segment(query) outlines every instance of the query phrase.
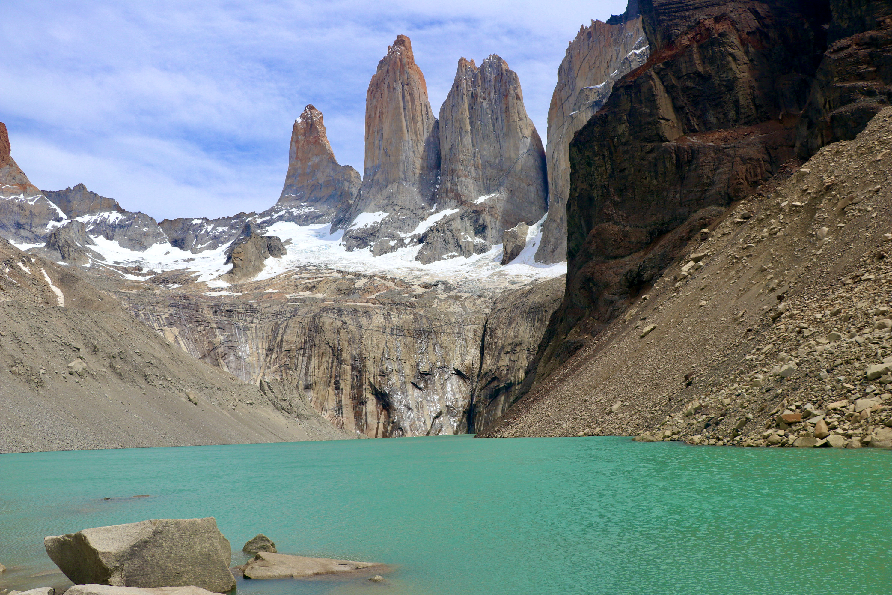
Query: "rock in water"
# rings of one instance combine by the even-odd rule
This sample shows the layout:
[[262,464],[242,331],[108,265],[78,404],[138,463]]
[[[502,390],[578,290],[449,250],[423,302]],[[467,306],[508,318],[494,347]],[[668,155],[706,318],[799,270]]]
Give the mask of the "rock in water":
[[260,552],[277,553],[275,543],[263,534],[259,534],[244,544],[242,551],[246,553],[255,554]]
[[[352,205],[340,212],[333,222],[333,229],[346,229],[344,240],[349,250],[372,246],[375,253],[383,253],[398,247],[382,236],[411,232],[427,215],[433,205],[433,195],[439,171],[439,143],[437,123],[430,105],[424,76],[415,62],[410,39],[400,34],[380,62],[367,90],[364,172],[360,193]],[[356,219],[360,214],[383,213],[385,218]]]
[[387,567],[382,564],[319,558],[312,558],[274,553],[260,552],[242,568],[245,577],[251,579],[266,579],[305,578],[322,575],[351,573],[362,570],[367,570],[378,572]]
[[619,22],[609,24],[594,20],[589,27],[581,27],[576,37],[570,44],[558,71],[558,81],[553,93],[548,115],[547,159],[548,163],[548,217],[542,228],[542,240],[535,259],[541,262],[560,262],[566,259],[566,207],[570,185],[570,170],[569,147],[574,135],[604,104],[611,93],[615,82],[647,61],[649,54],[648,43],[643,30],[641,16],[627,13]]
[[466,256],[485,252],[501,241],[502,232],[521,223],[533,224],[543,217],[547,206],[547,190],[545,156],[540,137],[525,110],[519,78],[498,55],[490,55],[477,68],[473,60],[460,59],[453,84],[439,113],[439,133],[441,164],[439,188],[436,195],[437,208],[458,208],[459,212],[440,220],[428,235],[446,236],[446,241],[431,242],[426,238],[417,260],[428,262],[440,259],[447,254]]
[[289,165],[284,186],[277,205],[294,210],[294,220],[303,225],[331,219],[340,204],[349,207],[358,191],[361,183],[360,175],[352,166],[339,165],[328,140],[322,114],[312,105],[307,105],[301,115],[294,123],[289,154]]
[[146,588],[113,586],[107,585],[88,584],[86,585],[75,585],[66,591],[66,595],[212,595],[212,592],[202,588],[193,586],[169,587]]
[[214,592],[223,593],[235,588],[235,581],[229,569],[231,551],[229,542],[218,530],[214,517],[199,519],[178,519],[150,520],[128,524],[86,529],[73,534],[45,537],[45,548],[50,558],[73,583],[80,584],[97,584],[145,588],[195,586]]
[[55,589],[48,587],[39,587],[41,588],[36,588],[25,591],[18,591],[14,590],[10,591],[8,595],[55,595]]

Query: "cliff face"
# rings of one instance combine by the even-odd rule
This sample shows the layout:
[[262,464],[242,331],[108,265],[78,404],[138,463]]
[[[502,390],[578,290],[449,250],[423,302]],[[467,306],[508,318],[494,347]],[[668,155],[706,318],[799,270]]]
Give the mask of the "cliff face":
[[16,195],[33,196],[41,193],[30,181],[11,156],[11,147],[7,129],[5,124],[0,121],[0,196],[11,196]]
[[887,0],[834,0],[831,4],[833,15],[830,31],[833,42],[827,50],[816,76],[811,95],[797,132],[797,148],[800,158],[808,158],[824,145],[841,140],[852,140],[880,110],[892,103],[892,3]]
[[437,192],[437,204],[446,207],[457,207],[459,212],[438,222],[435,233],[445,236],[443,241],[424,243],[418,258],[424,262],[436,260],[450,252],[463,256],[488,251],[492,245],[501,242],[502,233],[520,223],[533,224],[544,215],[547,204],[546,169],[542,142],[526,112],[518,77],[499,56],[491,55],[477,68],[474,62],[463,58],[459,61],[454,82],[440,111],[439,128],[441,159],[440,187]]
[[[559,302],[563,284],[561,278],[541,283],[532,288],[500,295],[460,291],[444,283],[414,283],[387,277],[345,273],[309,268],[269,280],[239,285],[231,298],[180,290],[169,292],[126,291],[121,293],[131,312],[188,353],[256,385],[271,382],[294,389],[299,397],[341,429],[373,437],[451,434],[487,427],[515,394],[544,329],[544,323]],[[288,397],[277,404],[286,412],[290,408]]]
[[[409,37],[400,34],[380,62],[367,90],[365,129],[365,160],[362,184],[357,199],[335,218],[332,229],[346,229],[344,240],[350,249],[374,246],[373,251],[377,254],[391,251],[394,246],[389,237],[412,231],[433,205],[433,195],[439,172],[439,143],[437,123],[429,102],[424,76],[415,62]],[[382,213],[388,215],[366,225],[351,225],[361,213]]]
[[662,273],[689,239],[733,201],[740,200],[794,157],[794,133],[798,114],[805,105],[825,41],[822,27],[829,19],[828,9],[812,3],[787,3],[644,0],[640,5],[651,53],[648,63],[619,81],[603,108],[578,132],[570,148],[571,186],[568,208],[568,283],[563,303],[551,323],[539,354],[537,378],[543,380]]
[[629,18],[622,17],[615,25],[593,20],[589,27],[582,27],[576,37],[570,44],[558,71],[558,81],[553,94],[548,115],[548,217],[543,226],[543,235],[535,260],[542,262],[560,262],[566,259],[566,208],[570,185],[569,145],[574,136],[603,105],[611,93],[615,82],[647,61],[649,52],[640,17],[635,13]]
[[361,181],[359,174],[352,167],[339,165],[327,138],[322,114],[312,105],[308,105],[294,124],[289,153],[289,165],[285,182],[278,205],[292,209],[298,223],[305,224],[331,220],[338,206],[343,203],[349,205],[358,191]]

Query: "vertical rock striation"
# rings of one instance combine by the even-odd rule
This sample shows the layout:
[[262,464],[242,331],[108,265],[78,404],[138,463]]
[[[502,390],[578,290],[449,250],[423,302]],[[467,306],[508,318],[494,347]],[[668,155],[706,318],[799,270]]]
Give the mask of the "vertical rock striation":
[[349,205],[358,191],[361,181],[359,174],[352,166],[338,164],[327,137],[322,114],[312,105],[307,105],[301,115],[294,123],[289,154],[289,165],[284,186],[277,206],[292,209],[296,222],[303,224],[314,223],[331,219],[340,204]]
[[25,174],[19,167],[11,156],[11,146],[6,125],[0,121],[0,196],[10,196],[17,195],[32,196],[39,195],[40,191],[31,183]]
[[418,257],[423,263],[438,260],[449,254],[468,256],[485,252],[500,242],[503,231],[521,223],[533,224],[544,215],[547,204],[547,191],[544,149],[540,138],[525,109],[518,76],[500,56],[490,55],[478,68],[472,60],[460,59],[454,82],[440,111],[439,124],[441,170],[436,202],[441,208],[457,208],[458,212],[443,218],[428,233]]
[[615,82],[647,61],[649,55],[648,44],[642,26],[642,21],[636,11],[622,16],[613,25],[594,20],[589,27],[582,27],[574,40],[570,44],[558,71],[558,79],[549,108],[547,149],[549,198],[548,217],[543,226],[543,236],[535,258],[541,262],[560,262],[566,259],[566,206],[570,184],[569,146],[574,136],[603,105],[611,93]]
[[[376,254],[389,252],[398,246],[387,238],[413,230],[431,208],[439,170],[439,144],[437,122],[429,103],[425,78],[416,63],[409,38],[400,34],[380,62],[367,90],[364,174],[359,194],[353,204],[342,210],[334,220],[333,228],[346,229],[344,239],[349,249],[372,247]],[[381,213],[387,216],[370,223],[356,220],[363,213]]]

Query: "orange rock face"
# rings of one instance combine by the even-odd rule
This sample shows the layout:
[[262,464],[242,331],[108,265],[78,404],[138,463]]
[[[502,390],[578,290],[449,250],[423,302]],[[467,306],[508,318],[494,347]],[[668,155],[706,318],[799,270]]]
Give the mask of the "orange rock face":
[[0,122],[0,196],[13,196],[23,194],[27,196],[31,196],[40,194],[40,192],[30,181],[11,156],[11,148],[7,129],[4,123]]

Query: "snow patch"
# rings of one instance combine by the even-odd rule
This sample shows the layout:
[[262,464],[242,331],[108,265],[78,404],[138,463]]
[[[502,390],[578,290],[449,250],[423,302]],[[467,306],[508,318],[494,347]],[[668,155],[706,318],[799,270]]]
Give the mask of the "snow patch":
[[58,306],[64,307],[65,303],[64,293],[58,287],[54,285],[52,281],[46,272],[44,268],[41,268],[41,271],[47,283],[54,294],[56,295],[57,299]]
[[431,215],[421,222],[418,225],[413,231],[407,234],[399,234],[403,237],[410,237],[416,235],[420,235],[424,233],[442,219],[459,211],[459,209],[447,209]]
[[486,201],[499,195],[499,193],[494,193],[488,195],[482,196],[475,200],[474,203],[476,204],[480,204]]
[[348,229],[358,229],[371,226],[385,219],[390,214],[385,212],[374,212],[372,213],[360,213],[354,220]]

